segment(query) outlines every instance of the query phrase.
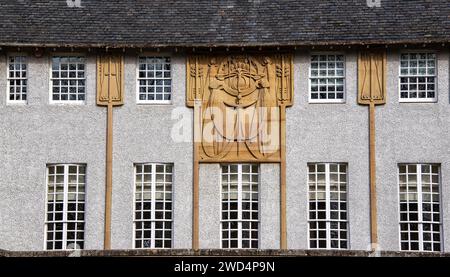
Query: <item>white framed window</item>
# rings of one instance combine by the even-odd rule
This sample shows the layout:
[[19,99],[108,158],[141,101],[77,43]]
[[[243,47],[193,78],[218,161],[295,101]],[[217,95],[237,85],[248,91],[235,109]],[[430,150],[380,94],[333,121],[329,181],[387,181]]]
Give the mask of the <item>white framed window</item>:
[[314,103],[345,103],[345,57],[343,54],[325,53],[311,54],[310,73],[309,102]]
[[47,201],[45,227],[45,249],[52,250],[84,249],[84,244],[85,216],[84,217],[85,207],[86,166],[81,164],[56,164],[47,166]]
[[437,97],[436,66],[436,54],[431,52],[409,52],[407,53],[401,53],[400,57],[399,96],[400,102],[437,102]]
[[257,249],[259,244],[259,167],[255,164],[230,164],[221,166],[221,248],[247,248]]
[[84,56],[78,55],[64,55],[59,56],[53,56],[51,60],[51,74],[50,83],[51,90],[50,103],[77,103],[81,104],[85,102],[86,98],[86,82],[85,69],[86,65]]
[[27,81],[28,76],[27,71],[27,56],[20,54],[16,55],[8,55],[7,86],[7,103],[18,103],[25,104],[27,101]]
[[141,164],[135,164],[135,185],[134,230],[134,248],[172,248],[172,225],[173,219],[172,194],[173,168],[173,164],[155,163],[145,163]]
[[400,249],[410,251],[441,251],[441,228],[440,205],[440,166],[437,164],[398,164],[399,174],[400,222]]
[[314,249],[348,249],[348,243],[347,192],[347,165],[343,163],[310,163],[308,166],[308,193],[309,211],[308,215],[309,239],[309,248]]
[[171,58],[167,56],[140,56],[138,60],[137,96],[137,103],[146,104],[170,104],[172,99],[172,87]]

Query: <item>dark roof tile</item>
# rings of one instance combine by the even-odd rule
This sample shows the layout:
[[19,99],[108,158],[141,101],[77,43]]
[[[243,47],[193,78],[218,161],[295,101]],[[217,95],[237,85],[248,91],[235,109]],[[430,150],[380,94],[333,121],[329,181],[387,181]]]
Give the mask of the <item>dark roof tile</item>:
[[0,45],[93,46],[121,47],[126,46],[146,47],[157,46],[232,46],[333,44],[450,42],[450,0],[381,0],[381,8],[369,8],[365,0],[177,0],[81,0],[82,8],[68,7],[65,0],[9,0],[0,2]]

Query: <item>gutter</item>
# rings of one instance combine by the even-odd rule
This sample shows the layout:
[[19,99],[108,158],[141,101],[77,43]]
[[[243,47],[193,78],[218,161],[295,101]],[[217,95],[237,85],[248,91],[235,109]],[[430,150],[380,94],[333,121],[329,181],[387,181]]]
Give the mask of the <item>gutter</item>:
[[420,38],[422,39],[390,40],[344,40],[322,41],[315,40],[309,41],[269,42],[271,43],[257,42],[248,43],[244,42],[238,43],[175,43],[150,43],[106,43],[84,42],[55,43],[53,42],[39,42],[35,43],[11,41],[0,42],[0,47],[55,47],[106,48],[165,48],[169,47],[186,48],[214,48],[227,47],[231,48],[240,47],[248,47],[252,48],[263,47],[290,47],[332,46],[403,46],[406,44],[440,44],[443,46],[450,43],[450,38]]

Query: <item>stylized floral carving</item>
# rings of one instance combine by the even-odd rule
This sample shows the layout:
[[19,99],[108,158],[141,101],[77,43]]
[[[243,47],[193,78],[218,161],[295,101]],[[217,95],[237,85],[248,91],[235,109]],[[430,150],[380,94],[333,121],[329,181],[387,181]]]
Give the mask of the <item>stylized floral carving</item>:
[[195,108],[200,114],[194,124],[199,128],[193,128],[198,131],[197,137],[201,146],[198,150],[201,161],[280,161],[280,125],[286,123],[280,119],[280,110],[292,104],[292,55],[255,56],[249,55],[231,55],[229,56],[192,56],[188,58],[187,105]]

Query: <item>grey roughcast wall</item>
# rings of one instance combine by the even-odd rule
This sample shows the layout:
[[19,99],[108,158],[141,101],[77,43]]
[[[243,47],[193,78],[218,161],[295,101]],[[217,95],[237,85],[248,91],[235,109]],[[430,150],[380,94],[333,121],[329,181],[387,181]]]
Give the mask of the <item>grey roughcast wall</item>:
[[[95,55],[87,55],[87,100],[85,105],[49,105],[50,56],[36,58],[30,55],[28,73],[29,96],[27,105],[6,104],[6,68],[5,55],[0,58],[0,147],[0,249],[15,250],[44,250],[45,193],[46,189],[46,163],[87,163],[87,183],[85,249],[103,249],[105,161],[106,109],[95,105]],[[296,51],[294,62],[294,105],[287,109],[287,236],[289,249],[308,249],[307,162],[342,162],[348,164],[348,192],[349,248],[355,250],[368,250],[370,241],[369,200],[368,107],[357,105],[357,53],[349,49],[346,53],[346,76],[345,80],[346,102],[341,104],[308,104],[310,52]],[[145,105],[136,103],[136,75],[137,57],[128,53],[125,58],[125,104],[114,109],[114,146],[112,233],[112,249],[128,249],[133,247],[133,209],[134,163],[149,162],[165,162],[174,164],[173,195],[174,199],[173,248],[190,248],[192,239],[192,142],[172,142],[171,128],[178,120],[172,118],[173,109],[180,109],[192,117],[192,110],[185,106],[185,55],[172,55],[172,105]],[[440,51],[437,56],[438,103],[398,103],[398,73],[399,51],[388,51],[388,96],[386,105],[376,107],[377,175],[379,240],[381,250],[399,250],[399,225],[397,163],[441,163],[441,192],[444,247],[450,243],[450,205],[449,192],[450,140],[449,51]],[[200,172],[200,248],[220,248],[220,168],[218,164],[201,164]],[[279,248],[279,168],[277,164],[261,164],[260,205],[260,248],[273,249]]]

